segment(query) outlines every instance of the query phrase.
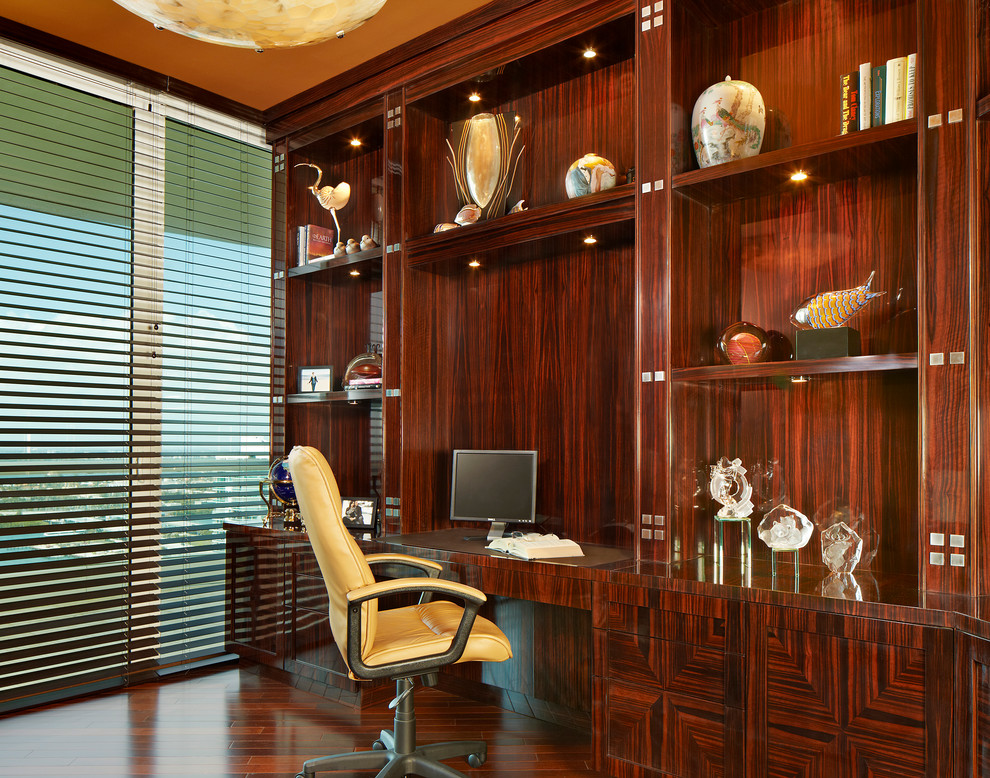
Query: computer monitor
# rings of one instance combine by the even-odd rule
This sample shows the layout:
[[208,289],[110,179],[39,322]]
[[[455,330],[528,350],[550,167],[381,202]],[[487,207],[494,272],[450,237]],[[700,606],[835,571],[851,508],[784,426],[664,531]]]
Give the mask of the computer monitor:
[[453,451],[450,514],[451,521],[491,522],[488,540],[502,537],[507,523],[535,524],[537,451],[521,450],[478,450],[458,449]]

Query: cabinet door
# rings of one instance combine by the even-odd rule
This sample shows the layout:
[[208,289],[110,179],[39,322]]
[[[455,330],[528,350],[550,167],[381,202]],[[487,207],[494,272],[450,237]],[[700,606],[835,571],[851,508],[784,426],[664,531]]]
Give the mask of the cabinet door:
[[961,778],[990,778],[990,640],[957,631],[956,642],[956,677],[957,681],[956,704],[955,752],[956,756],[955,775]]
[[279,543],[273,538],[238,533],[228,530],[226,543],[228,600],[226,635],[227,650],[263,664],[278,665],[278,646],[282,597],[282,564]]
[[749,685],[749,774],[793,778],[897,778],[950,774],[949,717],[951,694],[951,631],[757,605],[750,613],[750,656],[755,659]]
[[739,675],[743,658],[738,654],[739,628],[738,605],[713,599],[627,587],[616,587],[608,609],[605,660],[607,683],[606,744],[610,774],[648,775],[653,771],[686,778],[740,775],[742,747]]

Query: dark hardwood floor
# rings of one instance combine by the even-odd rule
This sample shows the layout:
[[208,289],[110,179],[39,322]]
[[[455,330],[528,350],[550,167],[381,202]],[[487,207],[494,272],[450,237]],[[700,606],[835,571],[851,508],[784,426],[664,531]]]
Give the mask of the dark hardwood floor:
[[[242,668],[228,666],[212,671],[198,671],[163,681],[0,716],[0,776],[100,776],[104,778],[129,778],[133,776],[209,776],[215,778],[292,778],[306,758],[339,751],[367,749],[380,730],[393,725],[386,704],[359,714],[320,697]],[[561,727],[432,689],[416,688],[417,728],[419,742],[482,737],[490,745],[487,764],[472,769],[461,759],[447,763],[471,777],[577,776],[591,778],[599,775],[590,769],[591,750],[589,733]]]

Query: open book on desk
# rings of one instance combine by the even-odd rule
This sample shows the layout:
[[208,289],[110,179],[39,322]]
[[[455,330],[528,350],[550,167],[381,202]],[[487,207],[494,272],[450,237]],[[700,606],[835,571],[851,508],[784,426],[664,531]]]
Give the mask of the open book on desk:
[[488,549],[501,552],[524,559],[539,559],[584,556],[582,549],[576,542],[566,539],[561,539],[554,534],[542,535],[536,532],[495,539],[485,547]]

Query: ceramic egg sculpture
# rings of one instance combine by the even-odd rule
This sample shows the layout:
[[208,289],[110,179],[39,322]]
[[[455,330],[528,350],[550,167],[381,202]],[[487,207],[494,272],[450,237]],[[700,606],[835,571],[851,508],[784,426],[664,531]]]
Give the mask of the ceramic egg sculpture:
[[598,155],[589,153],[571,164],[565,177],[565,187],[568,198],[573,198],[613,188],[616,183],[616,173],[614,165],[606,159]]
[[711,86],[703,92],[696,102],[693,110],[691,132],[694,151],[700,167],[704,168],[730,161],[758,155],[764,136],[766,117],[764,101],[757,88],[745,81],[733,80],[727,76],[725,80]]

